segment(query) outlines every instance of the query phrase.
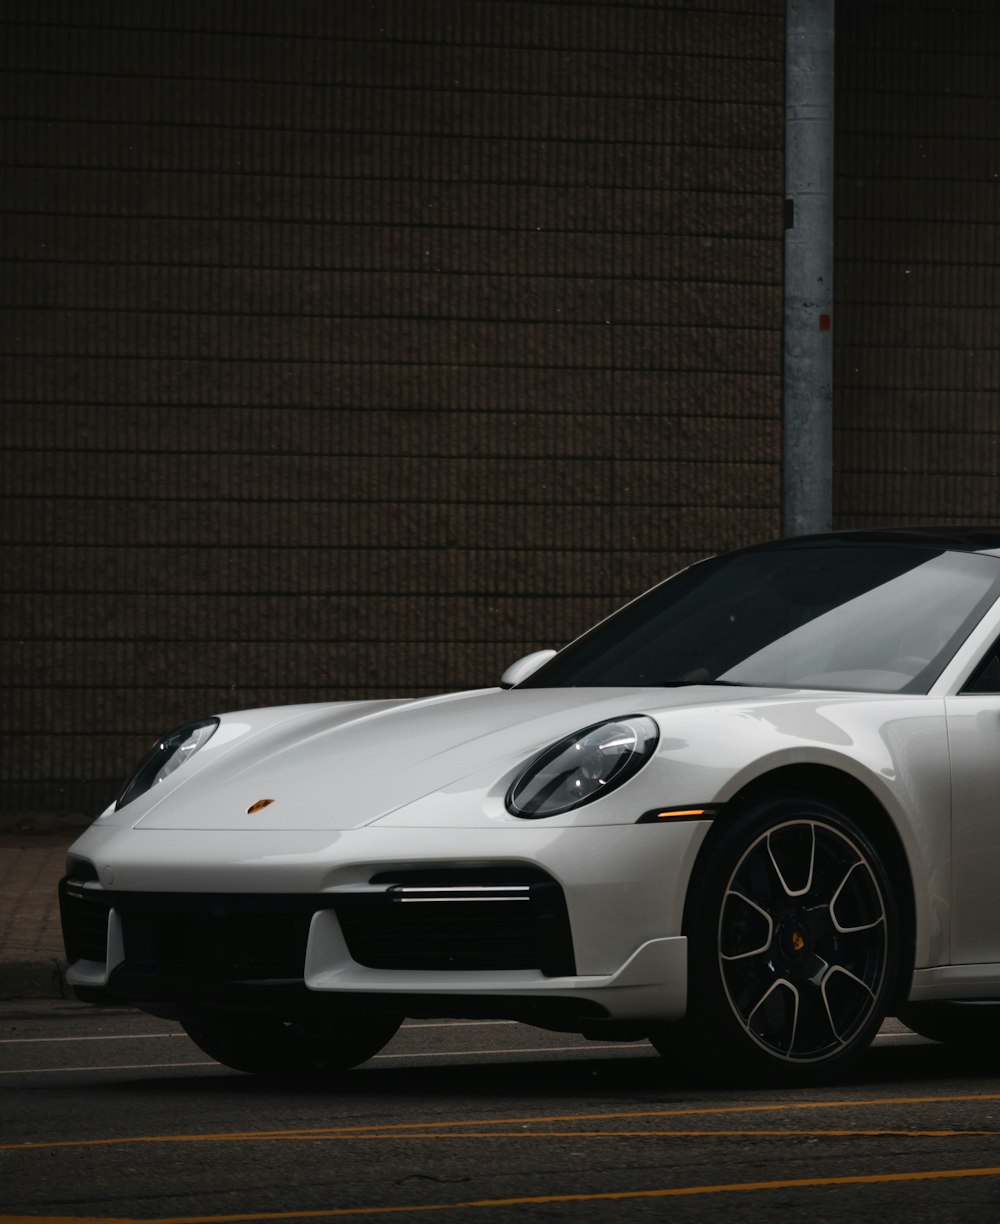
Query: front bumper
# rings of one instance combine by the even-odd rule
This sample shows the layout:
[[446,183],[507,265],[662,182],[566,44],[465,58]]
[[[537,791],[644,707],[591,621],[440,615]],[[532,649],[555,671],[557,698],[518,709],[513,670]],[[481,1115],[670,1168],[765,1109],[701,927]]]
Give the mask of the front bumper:
[[70,850],[71,872],[62,889],[70,983],[90,1002],[124,1002],[182,1018],[235,1007],[253,1011],[396,1011],[404,1015],[503,1016],[573,1028],[604,1019],[657,1022],[680,1018],[686,1007],[686,942],[680,931],[687,880],[708,822],[679,822],[672,825],[446,831],[366,828],[345,833],[189,833],[92,827]]

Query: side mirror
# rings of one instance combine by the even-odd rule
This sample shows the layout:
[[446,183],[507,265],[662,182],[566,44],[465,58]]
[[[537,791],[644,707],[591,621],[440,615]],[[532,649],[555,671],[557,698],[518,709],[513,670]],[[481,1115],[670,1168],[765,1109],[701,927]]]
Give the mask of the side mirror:
[[554,649],[546,649],[533,652],[519,659],[508,667],[500,679],[500,688],[505,689],[510,689],[526,679],[557,653]]

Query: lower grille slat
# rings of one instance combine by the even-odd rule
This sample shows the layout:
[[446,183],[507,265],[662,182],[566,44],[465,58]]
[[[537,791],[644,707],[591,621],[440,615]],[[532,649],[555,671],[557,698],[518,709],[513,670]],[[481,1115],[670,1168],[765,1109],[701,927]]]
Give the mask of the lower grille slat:
[[311,914],[259,914],[212,912],[182,914],[130,913],[126,910],[122,915],[125,963],[132,967],[153,969],[169,976],[180,975],[238,981],[302,978]]
[[228,895],[89,891],[63,881],[61,896],[64,932],[68,959],[103,961],[106,955],[108,916],[113,906],[121,921],[125,970],[150,979],[231,982],[302,981],[311,919],[316,911],[334,909],[351,956],[359,965],[383,970],[463,971],[534,970],[549,976],[572,976],[575,972],[571,934],[563,893],[558,884],[540,870],[524,868],[381,873],[371,880],[386,887],[370,892],[309,895]]

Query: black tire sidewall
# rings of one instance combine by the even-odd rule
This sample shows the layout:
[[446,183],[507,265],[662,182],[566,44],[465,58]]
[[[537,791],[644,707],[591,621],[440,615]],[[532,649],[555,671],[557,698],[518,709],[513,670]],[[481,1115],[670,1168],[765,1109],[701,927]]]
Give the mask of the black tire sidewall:
[[[688,1010],[680,1029],[685,1045],[697,1047],[703,1060],[711,1059],[719,1074],[803,1083],[820,1082],[843,1072],[864,1053],[884,1019],[893,992],[899,965],[899,922],[891,880],[881,855],[856,820],[831,803],[806,794],[783,793],[753,803],[734,814],[709,842],[692,878],[688,893],[684,929],[688,942]],[[747,1033],[732,1006],[723,980],[718,953],[718,932],[723,897],[738,863],[750,847],[768,830],[797,819],[809,819],[831,828],[854,844],[866,860],[882,894],[886,924],[885,967],[878,994],[868,1017],[843,1047],[828,1057],[814,1061],[786,1060],[769,1053]]]
[[270,1017],[214,1017],[183,1024],[188,1036],[209,1056],[234,1069],[257,1075],[327,1077],[337,1075],[376,1055],[391,1039],[399,1027],[400,1019],[384,1017],[327,1022],[287,1020]]

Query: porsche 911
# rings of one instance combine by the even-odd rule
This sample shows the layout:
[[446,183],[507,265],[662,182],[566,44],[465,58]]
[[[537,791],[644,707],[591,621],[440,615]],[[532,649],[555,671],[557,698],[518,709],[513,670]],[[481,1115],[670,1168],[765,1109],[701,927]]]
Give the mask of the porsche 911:
[[157,740],[118,796],[71,848],[60,896],[70,983],[85,1002],[134,1006],[178,1021],[211,1058],[255,1074],[332,1076],[377,1054],[406,1017],[502,1017],[604,1041],[648,1039],[671,1064],[704,1075],[804,1084],[842,1074],[864,1053],[887,1015],[936,1040],[964,1041],[992,1031],[1000,1001],[1000,813],[1000,530],[972,527],[856,531],[781,540],[706,559],[674,575],[560,650],[535,651],[512,665],[497,686],[439,696],[299,705],[204,715]]

